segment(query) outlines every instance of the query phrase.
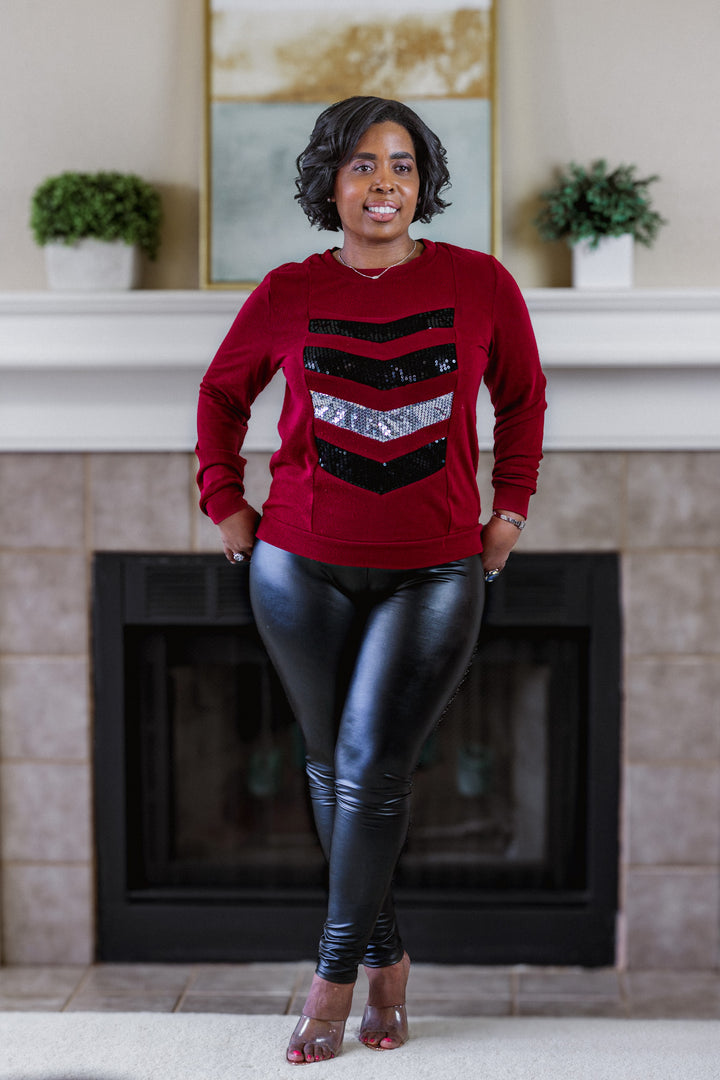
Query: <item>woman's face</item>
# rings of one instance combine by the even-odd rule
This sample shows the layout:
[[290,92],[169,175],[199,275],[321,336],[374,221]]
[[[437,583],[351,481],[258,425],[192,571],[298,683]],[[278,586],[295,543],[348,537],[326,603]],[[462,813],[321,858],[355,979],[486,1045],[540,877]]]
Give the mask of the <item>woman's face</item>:
[[384,243],[405,237],[414,216],[419,194],[419,177],[413,141],[407,130],[399,124],[389,121],[372,125],[361,138],[350,157],[337,172],[334,189],[334,197],[346,240]]

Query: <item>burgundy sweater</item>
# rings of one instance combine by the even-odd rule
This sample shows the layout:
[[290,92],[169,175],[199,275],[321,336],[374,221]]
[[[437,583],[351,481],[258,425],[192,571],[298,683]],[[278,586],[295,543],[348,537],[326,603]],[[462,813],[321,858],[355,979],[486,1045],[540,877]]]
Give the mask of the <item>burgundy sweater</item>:
[[489,388],[494,408],[494,508],[525,515],[535,486],[541,451],[545,383],[527,310],[515,281],[492,256],[427,240],[421,256],[374,282],[337,263],[330,251],[272,270],[245,302],[201,383],[198,416],[198,478],[202,509],[217,523],[244,507],[242,444],[254,398],[281,367],[287,383],[278,429],[282,446],[271,458],[272,484],[257,535],[275,546],[320,561],[342,565],[410,569],[466,557],[482,551],[477,469],[476,400],[482,378]]

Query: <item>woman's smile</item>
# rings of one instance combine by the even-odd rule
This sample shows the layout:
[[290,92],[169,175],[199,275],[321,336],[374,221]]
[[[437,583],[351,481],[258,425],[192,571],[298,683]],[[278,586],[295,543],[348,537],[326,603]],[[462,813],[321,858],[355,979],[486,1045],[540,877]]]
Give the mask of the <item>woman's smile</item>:
[[366,211],[374,220],[387,222],[393,219],[400,209],[397,204],[389,203],[373,203],[366,206]]

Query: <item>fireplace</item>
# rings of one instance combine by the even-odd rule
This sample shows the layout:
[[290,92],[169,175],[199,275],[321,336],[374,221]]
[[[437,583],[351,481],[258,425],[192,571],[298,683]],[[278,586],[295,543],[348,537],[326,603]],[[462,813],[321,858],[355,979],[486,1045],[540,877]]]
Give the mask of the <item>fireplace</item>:
[[[90,735],[95,729],[87,614],[93,603],[88,567],[96,551],[215,553],[218,532],[198,510],[193,453],[196,388],[208,361],[247,294],[235,291],[139,291],[120,295],[9,293],[0,299],[0,467],[7,482],[0,568],[0,700],[2,961],[9,964],[85,964],[96,958],[97,850],[107,873],[108,833],[97,843],[91,791],[96,790]],[[716,404],[720,387],[720,293],[719,289],[587,290],[525,290],[551,392],[539,489],[513,563],[533,553],[615,553],[621,565],[624,676],[619,919],[615,964],[630,971],[715,969],[718,964],[720,876],[720,744],[716,711],[720,688],[720,536],[716,494],[720,449]],[[266,496],[283,386],[276,378],[256,402],[244,451],[249,500],[260,507]],[[479,409],[479,478],[483,505],[491,505],[491,416]],[[103,886],[103,949],[107,952],[108,909],[115,916],[127,902],[127,880],[120,875],[110,890]],[[161,935],[142,894],[133,912],[137,922],[147,919],[143,952]],[[588,827],[594,843],[614,838],[614,824],[594,811]],[[615,733],[592,734],[591,757],[614,753]],[[514,919],[524,935],[530,919],[497,897],[498,920]],[[493,899],[489,896],[473,926],[489,928]],[[124,705],[103,705],[98,727],[111,715],[124,717]],[[412,933],[416,910],[403,900],[403,926]],[[588,879],[614,890],[615,870]],[[272,919],[265,940],[269,951],[278,919]],[[126,799],[124,780],[108,800]],[[237,924],[236,909],[227,921],[230,940]],[[207,899],[190,921],[204,919]],[[117,827],[110,840],[125,841]]]
[[[314,955],[324,907],[324,862],[314,834],[304,780],[302,739],[253,624],[247,590],[247,567],[231,567],[219,556],[100,553],[94,559],[95,798],[98,881],[98,956],[104,960],[244,960],[301,959]],[[615,554],[514,554],[506,572],[487,592],[486,611],[473,665],[435,733],[426,743],[415,779],[411,831],[396,874],[395,890],[403,931],[411,954],[420,961],[607,965],[614,963],[617,902],[620,643],[618,566]]]

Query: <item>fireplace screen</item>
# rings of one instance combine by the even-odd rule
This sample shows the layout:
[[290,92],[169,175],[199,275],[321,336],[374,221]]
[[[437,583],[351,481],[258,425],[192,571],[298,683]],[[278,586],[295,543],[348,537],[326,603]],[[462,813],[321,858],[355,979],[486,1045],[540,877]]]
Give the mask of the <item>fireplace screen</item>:
[[[313,955],[322,913],[325,870],[306,791],[303,740],[252,622],[247,596],[247,567],[232,568],[215,556],[101,555],[95,558],[96,743],[100,954],[103,959],[254,959]],[[612,963],[616,879],[619,646],[616,561],[612,556],[514,556],[505,575],[488,590],[487,610],[473,665],[435,732],[426,743],[415,778],[411,830],[396,874],[395,889],[405,935],[417,959],[479,962]],[[440,915],[447,929],[440,942],[432,927]]]

